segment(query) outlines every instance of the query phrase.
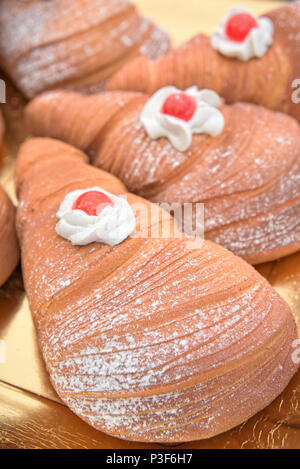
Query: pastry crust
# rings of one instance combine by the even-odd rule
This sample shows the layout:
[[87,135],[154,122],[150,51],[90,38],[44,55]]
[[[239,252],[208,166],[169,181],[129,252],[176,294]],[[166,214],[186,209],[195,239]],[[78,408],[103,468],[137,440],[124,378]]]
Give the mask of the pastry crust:
[[207,88],[212,89],[225,98],[227,103],[245,101],[259,104],[271,109],[287,113],[300,121],[300,105],[292,100],[292,95],[295,90],[292,86],[294,80],[300,78],[300,2],[295,2],[277,9],[265,15],[272,19],[275,29],[273,44],[262,58],[252,60],[244,62],[226,57],[213,49],[210,43],[210,38],[203,34],[198,35],[185,44],[160,59],[152,61],[144,57],[133,60],[114,75],[107,84],[107,90],[131,90],[140,91],[151,94],[158,89],[167,85],[173,85],[181,89],[196,85],[200,88]]
[[[134,211],[143,204],[142,218],[148,216],[147,227],[162,227],[168,221],[160,210],[141,198],[125,192],[124,186],[113,176],[86,164],[87,158],[83,153],[63,143],[49,139],[31,139],[22,146],[17,162],[16,179],[20,203],[18,211],[17,224],[22,250],[22,263],[25,286],[37,331],[39,343],[52,383],[62,400],[81,418],[97,429],[120,438],[138,441],[168,443],[181,442],[211,437],[241,423],[270,403],[285,387],[298,367],[292,360],[292,343],[297,336],[295,321],[288,306],[257,271],[225,249],[207,240],[197,249],[190,249],[190,240],[185,237],[130,237],[114,248],[98,243],[82,247],[73,245],[55,233],[57,209],[67,193],[76,189],[98,186],[116,194],[125,194]],[[162,214],[159,224],[153,212]]]
[[156,58],[164,54],[169,49],[169,40],[167,35],[147,19],[140,16],[132,3],[126,0],[54,0],[48,2],[41,0],[31,0],[24,2],[17,0],[2,0],[0,6],[0,65],[13,80],[26,97],[30,98],[43,91],[54,88],[73,88],[88,91],[93,91],[101,89],[109,76],[131,59],[143,53],[150,58]]
[[17,265],[19,260],[19,251],[15,226],[15,208],[5,192],[0,185],[0,287],[4,284]]
[[34,135],[56,137],[73,144],[90,155],[92,163],[120,178],[129,190],[154,202],[183,204],[192,203],[194,212],[196,203],[205,203],[205,237],[222,245],[251,263],[256,264],[272,260],[296,252],[300,247],[300,125],[289,116],[247,103],[239,103],[221,108],[226,121],[224,130],[217,138],[206,135],[194,135],[191,147],[185,152],[177,151],[165,137],[154,141],[149,138],[140,122],[140,115],[149,96],[132,92],[108,92],[89,97],[65,91],[56,91],[38,97],[28,105],[25,113],[28,129]]
[[1,147],[4,136],[5,130],[5,125],[1,109],[0,110],[0,145]]

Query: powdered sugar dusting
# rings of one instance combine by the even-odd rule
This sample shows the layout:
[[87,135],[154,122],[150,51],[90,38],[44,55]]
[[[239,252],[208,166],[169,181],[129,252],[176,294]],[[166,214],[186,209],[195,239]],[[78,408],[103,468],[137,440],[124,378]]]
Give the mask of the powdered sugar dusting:
[[[292,318],[287,307],[262,277],[248,265],[222,248],[206,241],[200,250],[190,250],[184,239],[128,239],[114,249],[102,245],[75,247],[55,234],[55,214],[60,201],[80,174],[90,184],[87,174],[97,178],[98,170],[71,158],[69,170],[64,172],[64,187],[59,190],[57,184],[51,185],[57,178],[57,158],[48,161],[44,171],[41,166],[31,168],[27,183],[22,186],[18,222],[22,242],[24,277],[43,355],[55,389],[72,410],[94,427],[123,438],[145,441],[180,441],[209,436],[224,430],[224,423],[231,415],[230,425],[238,424],[275,398],[295,369],[288,367],[285,374],[277,365],[284,367],[286,358],[294,332]],[[42,174],[43,178],[42,188],[34,189]]]
[[[129,190],[154,202],[172,204],[192,203],[196,214],[196,203],[204,203],[206,237],[223,245],[237,254],[254,263],[273,259],[295,250],[300,241],[299,205],[300,197],[300,131],[297,122],[286,115],[248,104],[236,104],[222,108],[225,120],[225,128],[222,134],[215,138],[204,135],[194,135],[191,147],[185,152],[177,151],[166,138],[151,140],[147,135],[140,121],[140,116],[147,97],[137,93],[111,92],[97,95],[91,103],[91,98],[79,97],[58,93],[56,99],[37,99],[28,113],[36,134],[49,135],[66,140],[89,152],[94,164],[116,175]],[[199,231],[195,217],[193,229]],[[86,116],[79,111],[84,107]]]
[[[154,142],[147,138],[139,120],[141,106],[129,115],[124,113],[124,119],[99,143],[98,156],[95,160],[98,165],[112,172],[122,180],[129,189],[155,202],[178,203],[188,203],[205,202],[205,218],[206,236],[219,243],[241,256],[251,257],[263,252],[271,252],[278,248],[299,243],[300,232],[299,215],[300,191],[300,131],[297,123],[285,115],[244,104],[237,104],[226,109],[225,118],[227,127],[216,143],[207,136],[194,136],[192,147],[185,153],[176,151],[165,138]],[[114,164],[116,159],[122,161],[121,165]]]
[[50,2],[32,2],[22,5],[16,0],[4,0],[0,7],[0,61],[2,66],[13,78],[27,96],[32,97],[46,89],[57,87],[71,87],[96,89],[103,85],[113,69],[113,64],[121,60],[141,43],[141,53],[147,54],[151,57],[158,57],[166,51],[169,45],[168,36],[157,28],[146,18],[140,17],[131,3],[126,0],[65,0],[63,5],[57,0]]

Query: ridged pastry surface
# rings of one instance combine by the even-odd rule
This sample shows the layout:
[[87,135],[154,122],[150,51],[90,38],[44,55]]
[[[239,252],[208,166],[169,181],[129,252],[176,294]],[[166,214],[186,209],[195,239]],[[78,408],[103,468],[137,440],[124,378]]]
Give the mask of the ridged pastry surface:
[[[207,438],[237,425],[267,405],[282,391],[297,369],[291,358],[293,340],[297,337],[296,326],[288,306],[262,277],[252,267],[223,248],[207,241],[198,249],[191,249],[188,238],[130,237],[114,249],[100,243],[83,247],[73,246],[55,233],[56,212],[64,196],[72,190],[97,185],[116,194],[124,194],[125,187],[113,176],[87,165],[85,155],[70,146],[50,139],[32,139],[23,145],[18,158],[16,177],[20,202],[17,221],[22,250],[22,261],[26,291],[37,329],[40,347],[53,384],[59,395],[74,412],[97,429],[123,439],[168,443]],[[127,199],[133,208],[139,203],[150,209],[151,203],[127,193]],[[148,227],[158,222],[150,217]]]
[[151,94],[156,90],[167,85],[174,85],[178,88],[183,89],[196,85],[200,88],[207,88],[214,89],[229,103],[240,101],[247,101],[262,105],[268,108],[287,113],[300,121],[300,105],[292,100],[292,93],[296,90],[292,86],[294,80],[299,79],[300,75],[300,2],[294,2],[264,15],[272,19],[274,26],[274,41],[267,53],[261,58],[243,62],[225,57],[211,47],[210,38],[204,35],[200,34],[160,59],[152,61],[144,57],[136,59],[126,65],[111,78],[107,85],[107,90],[132,90],[145,92]]
[[191,147],[185,152],[177,151],[167,139],[151,140],[147,135],[140,121],[140,115],[149,96],[132,92],[106,92],[90,97],[70,92],[59,91],[48,93],[38,97],[29,104],[25,113],[29,131],[34,135],[56,137],[68,142],[89,153],[92,163],[120,178],[129,190],[156,203],[193,203],[205,203],[205,236],[241,256],[251,263],[256,264],[271,260],[296,252],[300,246],[300,128],[296,120],[282,113],[278,113],[253,104],[241,103],[222,107],[225,123],[224,131],[217,137],[194,135]]
[[167,35],[148,20],[140,16],[132,3],[126,0],[54,0],[50,2],[39,0],[31,0],[24,2],[16,0],[2,0],[0,7],[0,65],[18,86],[25,96],[29,98],[47,89],[68,87],[90,91],[100,90],[109,76],[133,57],[143,53],[151,58],[156,58],[168,51],[169,43]]

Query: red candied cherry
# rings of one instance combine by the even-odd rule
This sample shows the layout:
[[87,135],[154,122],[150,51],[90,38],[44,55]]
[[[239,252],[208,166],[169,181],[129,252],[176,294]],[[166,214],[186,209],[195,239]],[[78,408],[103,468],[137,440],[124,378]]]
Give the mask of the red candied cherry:
[[189,121],[193,116],[197,108],[197,104],[195,99],[184,93],[174,93],[167,98],[164,103],[161,109],[162,113],[181,119],[185,121]]
[[109,197],[103,193],[98,191],[90,191],[84,193],[77,198],[73,205],[72,210],[82,210],[88,215],[92,216],[96,216],[100,214],[103,209],[107,206],[113,206],[113,203]]
[[232,41],[239,42],[243,42],[253,28],[257,28],[258,26],[257,22],[254,17],[247,13],[240,13],[233,16],[227,21],[226,28],[226,34],[228,38]]

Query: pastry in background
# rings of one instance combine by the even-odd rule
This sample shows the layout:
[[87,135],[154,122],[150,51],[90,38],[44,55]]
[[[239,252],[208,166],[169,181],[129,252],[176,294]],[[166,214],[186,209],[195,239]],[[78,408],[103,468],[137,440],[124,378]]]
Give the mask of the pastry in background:
[[[147,442],[174,443],[208,438],[240,424],[271,402],[285,387],[298,368],[292,359],[292,345],[297,336],[295,321],[288,306],[262,276],[248,264],[228,251],[208,241],[191,246],[191,239],[176,231],[172,218],[149,202],[126,192],[125,187],[114,176],[87,164],[87,156],[65,143],[49,139],[31,139],[22,146],[17,162],[16,179],[19,204],[17,225],[22,254],[22,263],[25,287],[37,332],[40,348],[54,387],[62,400],[80,417],[95,428],[118,438]],[[162,236],[169,227],[172,236]]]
[[1,109],[0,110],[0,144],[1,146],[4,137],[5,129],[5,124],[3,116]]
[[4,284],[18,264],[19,258],[19,250],[15,226],[15,208],[5,192],[0,185],[0,287]]
[[43,91],[54,88],[73,88],[90,92],[101,89],[109,76],[129,60],[142,54],[154,59],[164,54],[169,49],[169,40],[167,35],[147,19],[140,16],[132,2],[125,0],[56,0],[47,1],[39,0],[30,0],[23,2],[16,0],[2,0],[0,4],[0,65],[28,99]]
[[130,191],[157,203],[180,204],[193,204],[192,232],[201,233],[202,219],[196,217],[197,203],[204,202],[205,214],[205,238],[222,245],[251,263],[256,264],[272,260],[296,252],[300,247],[300,131],[298,122],[285,114],[274,112],[257,105],[242,103],[225,106],[214,92],[193,87],[183,92],[172,87],[165,87],[150,97],[144,94],[131,92],[106,92],[91,96],[85,96],[69,91],[50,92],[36,98],[26,108],[25,114],[29,132],[34,135],[55,137],[70,143],[88,153],[93,164],[117,176]]
[[221,22],[211,37],[200,34],[160,59],[154,61],[145,57],[133,60],[114,75],[107,85],[107,90],[132,90],[145,92],[150,94],[167,85],[173,85],[181,89],[196,85],[200,88],[211,88],[223,97],[228,103],[246,101],[262,105],[268,108],[290,114],[300,122],[299,88],[300,70],[300,2],[295,2],[274,10],[259,18],[255,17],[246,8],[233,8]]

